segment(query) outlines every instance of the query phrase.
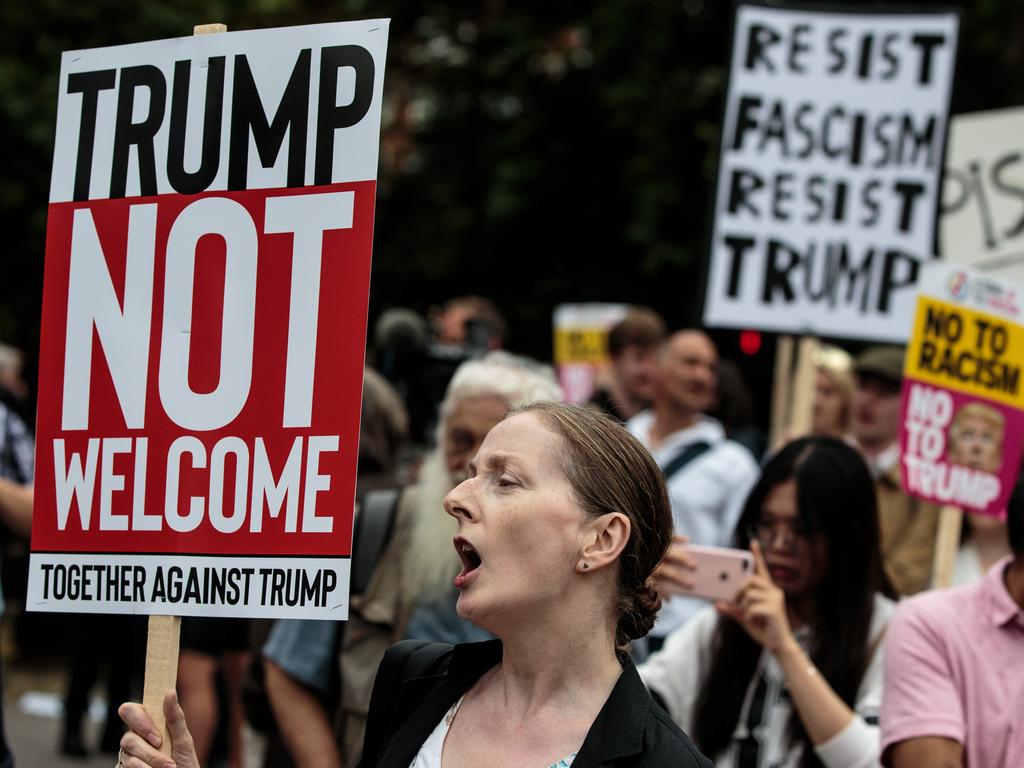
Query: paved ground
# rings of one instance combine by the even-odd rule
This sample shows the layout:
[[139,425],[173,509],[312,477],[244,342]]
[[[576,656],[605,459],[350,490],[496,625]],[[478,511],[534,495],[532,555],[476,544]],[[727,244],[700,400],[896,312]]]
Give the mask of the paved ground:
[[[3,676],[3,710],[6,734],[13,751],[17,768],[113,768],[117,755],[92,753],[86,758],[72,758],[59,755],[58,750],[62,720],[62,699],[66,684],[66,669],[57,652],[35,648],[45,660],[25,662],[13,635],[9,617],[5,616],[0,623],[0,645]],[[99,694],[103,686],[97,686],[86,721],[84,734],[87,747],[96,749],[106,708]],[[243,768],[261,768],[264,745],[259,735],[247,729],[245,733],[246,757]],[[64,626],[54,624],[51,635],[75,643]],[[203,768],[224,768],[212,763]]]
[[[88,758],[72,758],[59,755],[57,747],[61,735],[62,697],[65,681],[64,672],[57,663],[29,665],[6,661],[3,672],[3,703],[5,724],[8,740],[14,753],[17,768],[113,768],[117,756],[92,753]],[[105,711],[105,704],[100,698],[94,698],[90,707],[90,715],[87,719],[85,739],[88,747],[96,748]],[[264,746],[261,737],[247,728],[245,733],[246,757],[244,768],[260,768]]]
[[[60,735],[61,715],[61,695],[64,685],[63,670],[53,664],[29,667],[8,662],[4,670],[4,714],[7,736],[19,768],[112,768],[117,756],[95,754],[85,759],[63,757],[58,754],[57,747]],[[100,721],[91,717],[87,721],[87,745],[95,745],[98,740]],[[96,699],[91,708],[91,713],[102,717],[103,704]]]

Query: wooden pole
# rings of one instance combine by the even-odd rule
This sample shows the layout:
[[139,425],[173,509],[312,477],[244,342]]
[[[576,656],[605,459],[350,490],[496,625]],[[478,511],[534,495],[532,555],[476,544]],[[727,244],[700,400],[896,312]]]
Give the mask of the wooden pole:
[[932,588],[944,588],[952,585],[956,557],[959,547],[963,515],[962,511],[958,507],[946,505],[942,507],[939,514],[939,524],[937,532],[932,573]]
[[149,617],[143,700],[143,707],[152,719],[157,730],[162,736],[161,753],[171,755],[171,741],[166,726],[163,709],[163,700],[166,693],[176,687],[180,631],[180,617],[173,616],[153,615]]
[[816,338],[809,336],[803,336],[799,342],[797,363],[792,390],[788,430],[788,436],[802,436],[807,434],[811,431],[815,376],[814,358],[819,344]]
[[[143,699],[143,706],[162,737],[161,752],[166,755],[171,755],[171,740],[166,725],[163,709],[163,701],[166,693],[176,687],[180,637],[180,616],[150,615],[148,625],[147,647]],[[219,23],[213,23],[194,26],[194,35],[219,33],[228,31],[226,25]]]
[[222,33],[227,31],[227,26],[222,23],[208,23],[210,24],[194,25],[194,35],[212,34],[217,33]]
[[791,438],[808,434],[811,428],[811,422],[815,372],[814,358],[819,342],[812,336],[803,336],[798,340],[791,336],[783,336],[778,339],[773,383],[770,449],[774,451]]
[[769,445],[771,450],[776,449],[786,439],[790,415],[792,383],[792,370],[795,344],[793,336],[781,336],[777,339],[773,384],[770,436]]

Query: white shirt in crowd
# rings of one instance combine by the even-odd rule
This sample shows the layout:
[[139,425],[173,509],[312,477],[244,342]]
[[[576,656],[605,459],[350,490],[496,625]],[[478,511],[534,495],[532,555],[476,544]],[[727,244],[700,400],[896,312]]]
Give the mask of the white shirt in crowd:
[[[781,668],[772,654],[762,650],[753,678],[748,686],[731,745],[724,754],[710,757],[718,768],[733,768],[738,765],[739,743],[753,737],[757,768],[795,768],[800,765],[803,752],[802,745],[791,747],[789,740],[789,721],[793,710]],[[713,659],[713,639],[719,616],[715,609],[709,607],[668,638],[662,650],[652,655],[638,670],[646,686],[661,697],[673,720],[692,737],[696,712],[696,704]],[[883,689],[883,665],[882,638],[895,606],[887,597],[876,595],[868,638],[872,653],[855,702],[855,716],[843,730],[814,750],[826,768],[873,768],[879,765],[880,734],[878,725]],[[806,627],[793,634],[806,652],[811,635]]]
[[[651,453],[658,465],[664,469],[689,446],[697,442],[706,442],[712,447],[674,473],[667,481],[676,533],[687,535],[693,544],[728,547],[732,545],[734,532],[748,494],[758,478],[759,468],[749,451],[738,443],[727,439],[721,424],[711,417],[703,416],[692,426],[669,435],[656,449],[651,449],[650,431],[654,418],[652,411],[644,411],[631,419],[625,426]],[[676,597],[665,601],[651,635],[665,637],[708,603],[696,598]]]

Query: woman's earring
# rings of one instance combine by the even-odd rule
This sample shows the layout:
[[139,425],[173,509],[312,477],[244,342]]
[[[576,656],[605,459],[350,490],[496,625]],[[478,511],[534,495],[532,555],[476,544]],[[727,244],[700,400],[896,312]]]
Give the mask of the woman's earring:
[[584,562],[582,567],[584,571],[585,570],[589,568],[589,563],[585,562]]

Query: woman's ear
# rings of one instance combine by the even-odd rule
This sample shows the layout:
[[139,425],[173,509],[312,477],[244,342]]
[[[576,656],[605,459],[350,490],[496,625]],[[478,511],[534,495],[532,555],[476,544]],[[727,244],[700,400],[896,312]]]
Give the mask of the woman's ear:
[[584,534],[582,547],[576,569],[579,573],[595,571],[615,562],[619,558],[629,539],[631,528],[630,522],[627,516],[618,512],[613,512],[601,516],[589,522]]

